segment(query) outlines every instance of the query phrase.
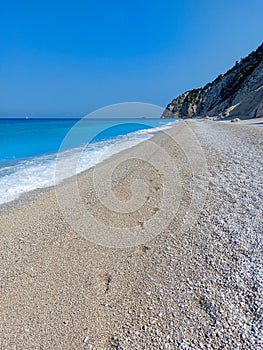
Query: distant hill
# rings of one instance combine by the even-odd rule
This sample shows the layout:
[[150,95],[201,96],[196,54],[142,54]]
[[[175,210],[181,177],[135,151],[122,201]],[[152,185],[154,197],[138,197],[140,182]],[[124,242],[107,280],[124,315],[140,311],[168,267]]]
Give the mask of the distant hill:
[[219,75],[213,82],[209,83],[202,88],[194,89],[186,92],[173,100],[167,107],[163,113],[162,118],[180,117],[185,118],[189,118],[211,116],[216,116],[223,118],[230,116],[246,116],[252,118],[259,117],[263,117],[263,43],[254,51],[244,58],[239,62],[237,61],[234,67],[229,70],[224,74]]

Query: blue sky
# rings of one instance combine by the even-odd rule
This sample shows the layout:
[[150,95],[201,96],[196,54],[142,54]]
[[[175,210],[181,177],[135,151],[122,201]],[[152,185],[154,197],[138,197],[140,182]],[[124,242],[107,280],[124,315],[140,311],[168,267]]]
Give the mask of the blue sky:
[[122,102],[143,102],[156,104],[164,107],[175,97],[186,90],[201,86],[229,68],[239,59],[245,56],[260,45],[263,39],[263,0],[210,0],[116,1],[77,1],[49,1],[11,1],[0,0],[0,116],[79,116],[110,104]]

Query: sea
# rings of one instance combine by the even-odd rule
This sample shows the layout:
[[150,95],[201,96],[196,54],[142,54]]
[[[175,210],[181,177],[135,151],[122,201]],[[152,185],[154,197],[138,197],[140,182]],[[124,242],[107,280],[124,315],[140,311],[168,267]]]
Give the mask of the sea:
[[[152,137],[156,132],[172,127],[177,121],[173,119],[116,119],[84,119],[80,120],[72,119],[54,119],[50,118],[40,119],[7,119],[0,119],[0,204],[6,203],[15,200],[25,193],[37,189],[53,186],[55,182],[54,176],[58,153],[69,160],[81,147],[82,153],[76,172],[79,173],[92,167],[102,161],[119,152],[134,146]],[[64,180],[69,176],[65,169]]]

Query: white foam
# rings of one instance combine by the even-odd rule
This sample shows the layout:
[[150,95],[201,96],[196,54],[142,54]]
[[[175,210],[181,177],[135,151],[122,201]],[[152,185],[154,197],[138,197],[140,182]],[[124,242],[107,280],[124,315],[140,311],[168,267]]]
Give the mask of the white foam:
[[[0,168],[0,204],[6,203],[16,199],[21,195],[26,192],[55,185],[55,173],[57,157],[56,153],[48,155],[45,155],[26,160],[21,161],[12,166]],[[170,122],[169,125],[165,124],[155,128],[141,130],[111,139],[103,141],[92,143],[87,146],[83,153],[83,148],[75,148],[64,151],[60,154],[60,161],[65,161],[65,164],[69,164],[71,159],[76,158],[76,153],[80,154],[79,162],[75,174],[88,169],[113,155],[138,144],[152,137],[156,132],[170,128],[175,124]],[[59,178],[60,182],[65,179],[73,175],[72,170],[65,166],[62,173],[63,175]],[[64,165],[60,164],[60,168]]]

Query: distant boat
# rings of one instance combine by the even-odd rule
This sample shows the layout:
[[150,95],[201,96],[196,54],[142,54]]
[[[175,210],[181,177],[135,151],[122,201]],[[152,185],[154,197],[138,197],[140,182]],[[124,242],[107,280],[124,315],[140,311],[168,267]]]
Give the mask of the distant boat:
[[29,119],[29,116],[26,116],[25,118],[26,120]]

